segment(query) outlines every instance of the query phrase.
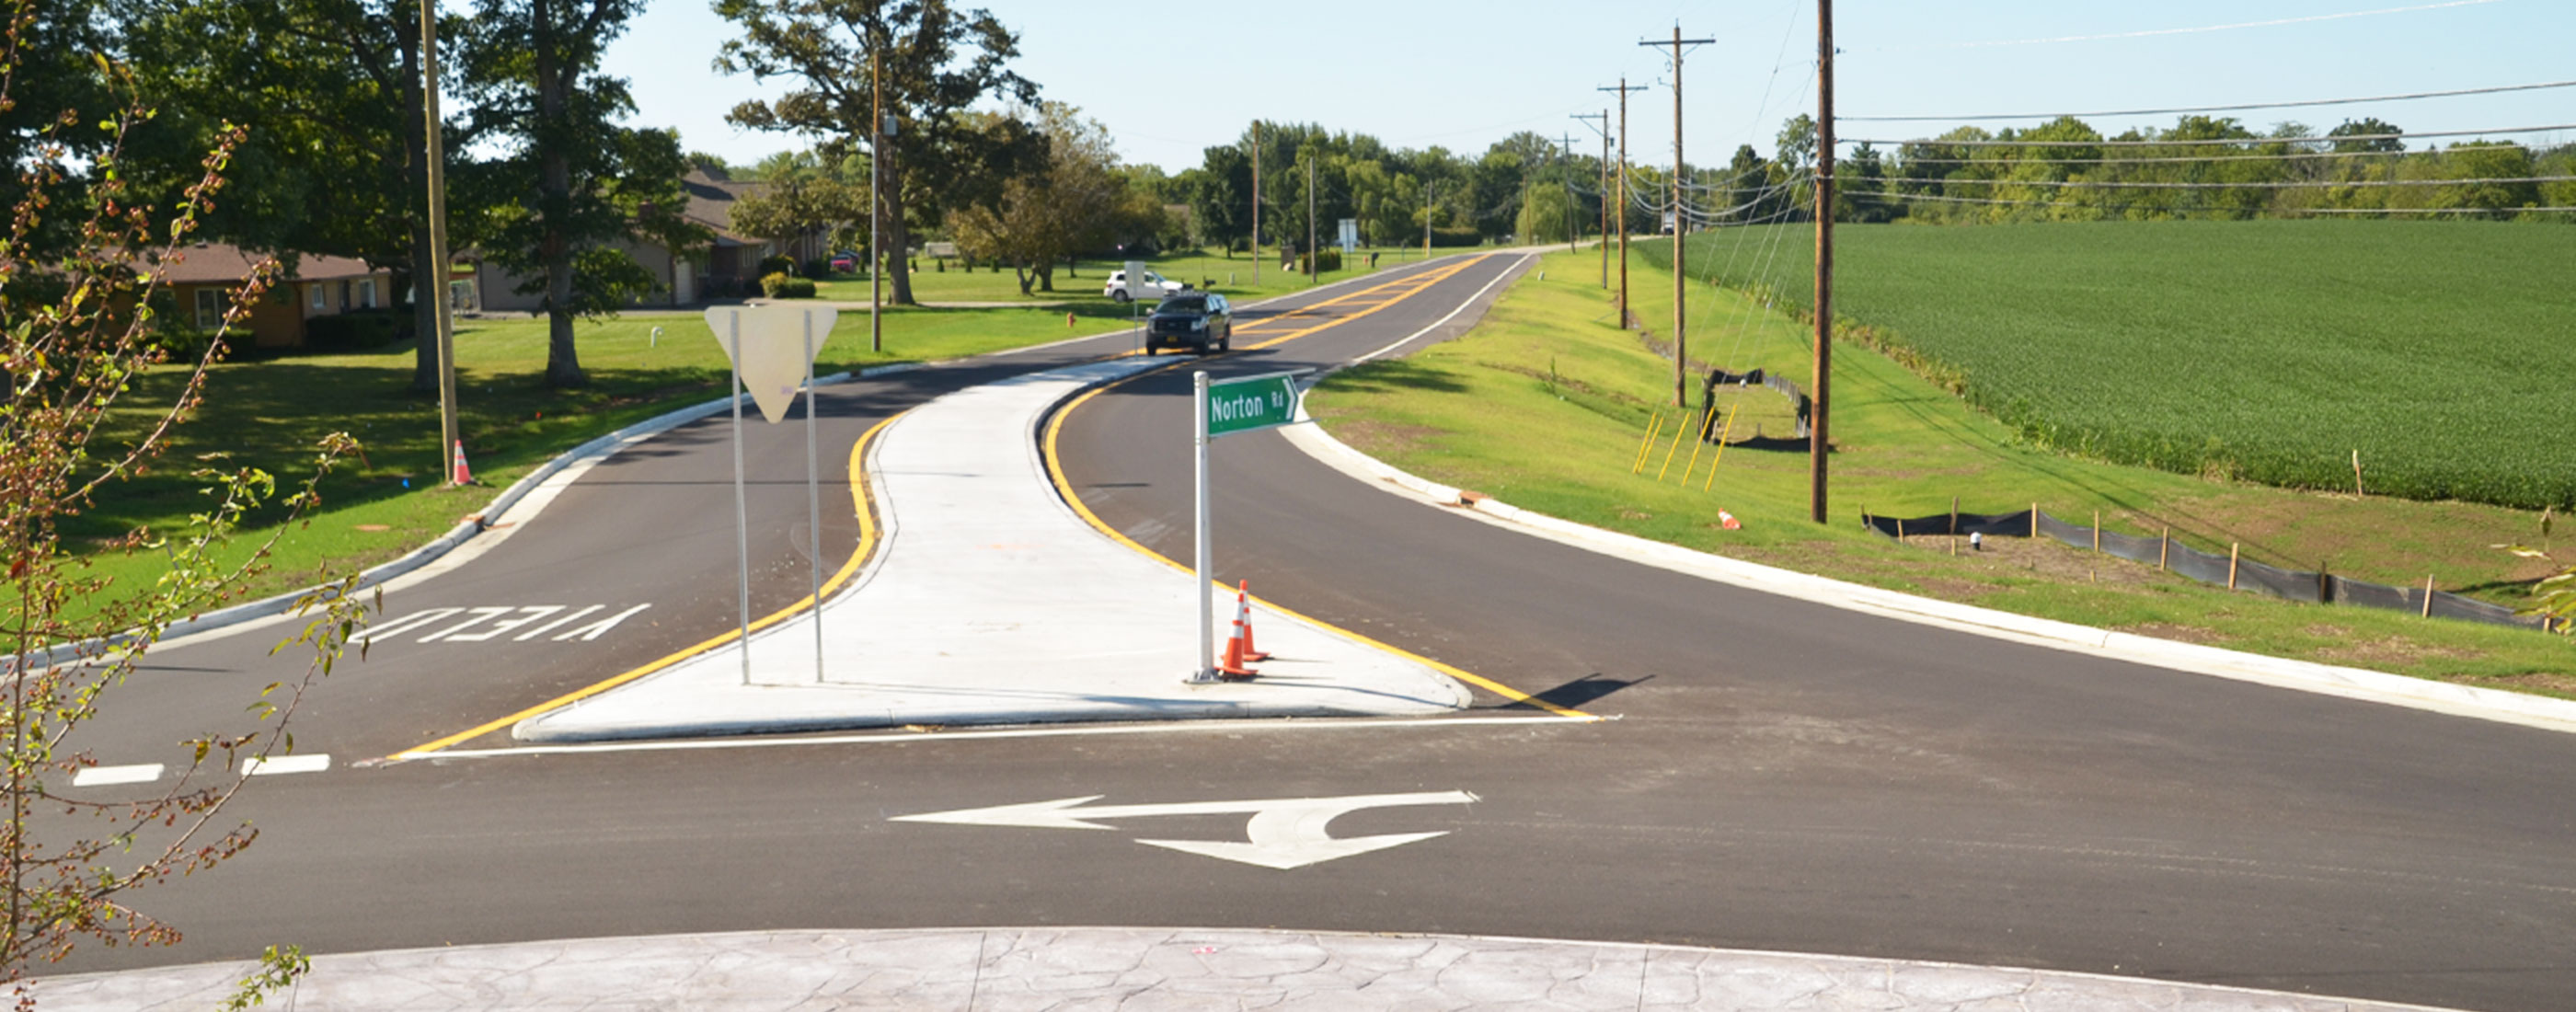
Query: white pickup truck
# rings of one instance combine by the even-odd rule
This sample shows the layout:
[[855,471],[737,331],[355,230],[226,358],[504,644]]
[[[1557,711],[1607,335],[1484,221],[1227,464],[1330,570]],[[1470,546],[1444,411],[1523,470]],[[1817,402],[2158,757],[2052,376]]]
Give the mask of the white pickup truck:
[[1103,295],[1122,304],[1137,299],[1157,300],[1187,290],[1190,286],[1183,282],[1167,280],[1145,268],[1142,261],[1130,261],[1123,270],[1112,273],[1104,284]]

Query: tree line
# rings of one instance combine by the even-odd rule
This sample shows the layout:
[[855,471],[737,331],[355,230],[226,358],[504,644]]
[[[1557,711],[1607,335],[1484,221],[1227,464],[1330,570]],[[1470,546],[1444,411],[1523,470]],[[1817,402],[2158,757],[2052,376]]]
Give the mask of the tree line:
[[2109,136],[2079,119],[2066,116],[2028,129],[1963,127],[1886,150],[1862,144],[1837,163],[1837,220],[1956,222],[2133,220],[2339,216],[2366,217],[2576,220],[2576,216],[2537,209],[2576,207],[2576,181],[2549,177],[2576,176],[2576,145],[2540,146],[2481,138],[2409,151],[2403,127],[2374,118],[2347,121],[2321,134],[2305,123],[2285,122],[2259,133],[2237,119],[2191,115],[2166,128],[2135,128]]

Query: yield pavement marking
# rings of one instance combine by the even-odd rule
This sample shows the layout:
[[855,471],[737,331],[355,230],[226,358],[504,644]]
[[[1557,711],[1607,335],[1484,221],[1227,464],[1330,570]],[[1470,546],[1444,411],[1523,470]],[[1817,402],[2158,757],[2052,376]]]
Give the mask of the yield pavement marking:
[[76,772],[71,785],[77,787],[102,786],[149,782],[160,778],[165,768],[163,764],[157,763],[92,767]]
[[1334,839],[1326,831],[1329,821],[1343,814],[1367,808],[1472,803],[1480,799],[1470,792],[1454,791],[1333,797],[1089,806],[1102,795],[894,817],[894,821],[1068,829],[1110,829],[1096,821],[1138,817],[1250,813],[1246,842],[1138,839],[1138,843],[1281,870],[1295,868],[1446,835],[1447,830]]
[[[418,759],[535,716],[552,711],[644,677],[703,652],[741,638],[741,629],[730,629],[721,634],[622,673],[527,708],[386,757],[398,761]],[[858,572],[876,546],[879,536],[868,501],[863,461],[866,450],[877,435],[905,413],[899,412],[876,422],[853,445],[849,455],[850,489],[855,517],[860,525],[860,540],[845,563],[821,588],[821,596],[829,597]],[[786,620],[804,611],[814,603],[815,595],[809,595],[751,624],[754,633]]]
[[240,763],[240,772],[246,776],[276,775],[327,771],[332,761],[329,754],[306,754],[264,758],[258,757],[246,757]]

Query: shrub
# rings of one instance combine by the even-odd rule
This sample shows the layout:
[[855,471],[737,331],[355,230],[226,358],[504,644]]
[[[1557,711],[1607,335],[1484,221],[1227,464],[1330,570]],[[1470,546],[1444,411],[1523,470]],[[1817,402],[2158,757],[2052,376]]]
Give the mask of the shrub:
[[781,299],[804,298],[815,298],[818,288],[812,279],[795,277],[783,272],[772,272],[761,277],[761,288],[768,297]]
[[[1342,266],[1342,254],[1338,248],[1325,248],[1316,255],[1316,271],[1321,272],[1331,272],[1340,270]],[[1298,263],[1298,271],[1303,272],[1307,267],[1306,258],[1301,256]]]
[[304,346],[307,350],[334,352],[369,350],[393,343],[409,331],[407,316],[381,310],[362,310],[312,318],[307,321]]
[[794,258],[784,255],[773,255],[764,258],[759,262],[757,274],[764,277],[773,274],[784,274],[793,275],[797,273],[798,265]]
[[828,280],[833,274],[830,257],[813,259],[806,261],[803,267],[803,277],[815,280]]

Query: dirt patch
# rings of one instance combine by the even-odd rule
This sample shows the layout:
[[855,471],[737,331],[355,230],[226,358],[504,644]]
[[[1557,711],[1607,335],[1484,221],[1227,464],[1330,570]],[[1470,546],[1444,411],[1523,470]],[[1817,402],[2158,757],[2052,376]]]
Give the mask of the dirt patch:
[[2568,697],[2576,695],[2576,675],[2558,672],[2530,672],[2518,675],[2494,677],[2466,677],[2451,679],[2460,684]]
[[2150,622],[2121,627],[2118,631],[2152,638],[2210,646],[2223,645],[2224,639],[2216,631],[2201,627],[2159,622]]
[[2003,589],[1998,585],[1967,580],[1938,577],[1928,577],[1917,581],[1922,593],[1940,599],[1971,604],[1978,599]]
[[2461,649],[2430,646],[2398,635],[2376,639],[2353,641],[2342,645],[2319,648],[2316,653],[2319,658],[2332,662],[2354,664],[2407,664],[2431,658],[2464,659],[2478,656],[2477,652]]
[[1983,538],[1982,549],[1972,549],[1965,536],[1954,539],[1948,535],[1921,535],[1904,537],[1901,543],[1933,553],[1949,556],[1954,548],[1962,565],[1974,570],[2013,571],[2063,582],[2124,586],[2138,586],[2172,577],[2146,565],[2078,549],[2047,538],[1993,537]]
[[1619,507],[1616,514],[1623,520],[1640,521],[1652,519],[1652,514],[1650,513],[1626,507]]
[[1353,417],[1335,418],[1329,428],[1333,436],[1356,449],[1374,456],[1396,455],[1423,448],[1433,438],[1448,434],[1443,430],[1425,426],[1408,426]]

